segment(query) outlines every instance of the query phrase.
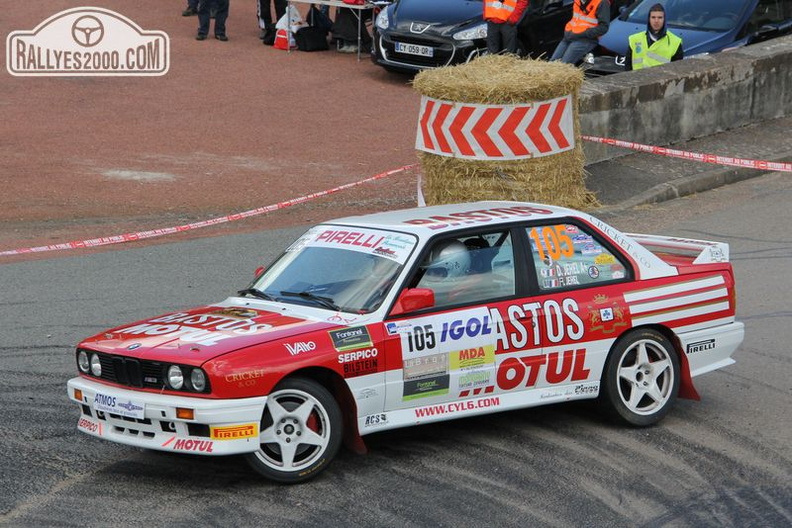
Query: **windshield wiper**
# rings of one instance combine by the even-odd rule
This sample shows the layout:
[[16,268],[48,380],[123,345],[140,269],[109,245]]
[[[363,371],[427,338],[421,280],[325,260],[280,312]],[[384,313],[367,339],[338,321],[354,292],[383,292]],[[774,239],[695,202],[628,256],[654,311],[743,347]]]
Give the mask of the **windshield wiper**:
[[335,304],[332,298],[317,295],[308,291],[297,292],[285,291],[281,291],[280,294],[287,297],[298,297],[314,301],[327,308],[337,311],[341,311],[341,308]]
[[260,290],[253,288],[248,288],[237,291],[237,293],[242,296],[251,295],[260,299],[276,302],[277,300],[276,298]]

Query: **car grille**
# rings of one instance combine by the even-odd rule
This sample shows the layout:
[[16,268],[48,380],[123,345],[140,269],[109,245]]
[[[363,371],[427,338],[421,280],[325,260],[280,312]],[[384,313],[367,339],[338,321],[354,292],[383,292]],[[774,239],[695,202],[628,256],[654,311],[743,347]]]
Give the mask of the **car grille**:
[[[165,371],[166,365],[163,363],[101,353],[97,353],[102,367],[101,379],[122,385],[138,388],[154,388],[159,389],[165,386]],[[88,350],[89,355],[95,353]]]

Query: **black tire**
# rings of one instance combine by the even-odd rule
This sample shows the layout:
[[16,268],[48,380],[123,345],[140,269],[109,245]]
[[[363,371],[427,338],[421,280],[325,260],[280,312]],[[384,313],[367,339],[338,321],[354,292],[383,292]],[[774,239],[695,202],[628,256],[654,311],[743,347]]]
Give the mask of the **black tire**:
[[625,334],[614,346],[610,352],[603,373],[601,383],[602,389],[599,398],[601,404],[611,417],[634,426],[644,427],[658,423],[668,412],[676,400],[680,382],[680,365],[677,353],[671,342],[658,331],[651,329],[638,329]]
[[260,449],[246,455],[246,459],[254,470],[271,480],[283,483],[293,484],[312,479],[328,466],[338,452],[342,437],[342,415],[336,400],[328,390],[313,380],[298,377],[287,379],[278,384],[268,397],[260,425]]

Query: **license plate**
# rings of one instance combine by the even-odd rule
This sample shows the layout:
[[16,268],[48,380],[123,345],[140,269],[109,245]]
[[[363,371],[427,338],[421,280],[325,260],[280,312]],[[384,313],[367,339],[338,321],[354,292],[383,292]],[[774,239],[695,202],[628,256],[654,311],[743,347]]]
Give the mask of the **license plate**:
[[429,46],[411,44],[396,42],[395,45],[395,51],[399,53],[409,54],[414,55],[426,57],[433,57],[433,48]]
[[145,415],[145,403],[136,401],[109,394],[97,393],[94,398],[93,407],[96,411],[101,411],[106,413],[120,415],[126,417],[138,419],[144,419]]

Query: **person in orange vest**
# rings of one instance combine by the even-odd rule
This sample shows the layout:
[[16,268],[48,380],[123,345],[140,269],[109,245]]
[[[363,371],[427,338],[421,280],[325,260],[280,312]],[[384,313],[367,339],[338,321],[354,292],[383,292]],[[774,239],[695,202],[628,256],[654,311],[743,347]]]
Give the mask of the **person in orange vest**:
[[529,3],[529,0],[484,0],[483,18],[487,21],[487,35],[486,39],[488,52],[493,54],[502,52],[516,54],[518,50],[518,32],[517,27]]
[[599,38],[608,31],[610,20],[610,0],[574,0],[572,18],[566,25],[563,39],[559,43],[550,59],[576,65],[581,62],[587,53],[597,46]]

